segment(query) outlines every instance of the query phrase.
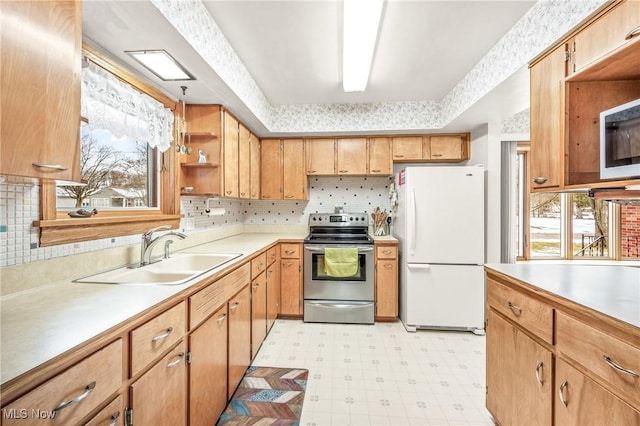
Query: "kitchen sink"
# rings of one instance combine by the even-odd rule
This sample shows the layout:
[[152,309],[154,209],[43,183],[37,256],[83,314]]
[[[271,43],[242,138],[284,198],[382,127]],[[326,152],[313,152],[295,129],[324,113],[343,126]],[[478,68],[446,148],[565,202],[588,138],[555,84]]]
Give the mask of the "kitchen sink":
[[175,285],[183,284],[224,264],[240,256],[240,253],[223,254],[177,253],[171,257],[142,267],[124,267],[100,273],[74,280],[74,282],[85,283],[114,284],[142,284]]

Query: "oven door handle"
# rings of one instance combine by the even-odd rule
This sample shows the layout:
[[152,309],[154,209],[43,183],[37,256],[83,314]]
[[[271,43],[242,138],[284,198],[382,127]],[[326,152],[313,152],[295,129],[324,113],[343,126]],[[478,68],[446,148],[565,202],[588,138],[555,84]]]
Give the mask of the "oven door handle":
[[371,302],[355,302],[351,301],[347,302],[318,302],[306,301],[307,304],[317,307],[327,308],[331,308],[346,309],[358,307],[358,308],[371,306],[375,303]]
[[[318,246],[304,245],[304,250],[310,251],[313,252],[323,252],[325,247],[321,246]],[[373,247],[357,246],[356,248],[357,248],[359,253],[366,252],[371,252],[374,250]],[[347,246],[343,247],[346,248],[351,248],[353,247]]]

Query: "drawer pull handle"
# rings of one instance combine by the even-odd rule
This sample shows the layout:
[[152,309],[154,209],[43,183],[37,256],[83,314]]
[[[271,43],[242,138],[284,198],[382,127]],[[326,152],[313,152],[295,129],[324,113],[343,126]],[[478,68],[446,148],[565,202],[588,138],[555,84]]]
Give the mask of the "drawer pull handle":
[[509,308],[517,315],[518,315],[521,313],[522,309],[521,307],[514,305],[509,301],[508,304]]
[[215,321],[220,322],[221,322],[225,320],[227,316],[226,312],[225,314],[223,314]]
[[534,183],[539,184],[543,184],[549,179],[546,177],[534,177],[533,180]]
[[185,353],[183,352],[181,352],[174,361],[169,362],[166,366],[168,368],[172,368],[176,366],[181,362],[184,357]]
[[638,26],[625,35],[625,40],[629,40],[634,37],[640,34],[640,26]]
[[51,169],[55,170],[64,171],[68,169],[68,168],[62,165],[58,164],[38,163],[32,163],[33,166],[40,168]]
[[383,252],[382,250],[383,254],[390,254],[392,253],[391,250],[383,250]]
[[379,169],[375,169],[370,171],[373,173],[378,173],[382,171]]
[[120,415],[120,411],[116,411],[118,412],[114,412],[111,417],[111,423],[109,423],[109,426],[116,426],[118,423],[118,419]]
[[295,253],[295,250],[285,250],[285,254],[291,254]]
[[290,262],[288,262],[283,265],[286,267],[291,267],[292,265],[292,263]]
[[70,406],[80,402],[89,396],[89,395],[94,389],[96,385],[95,380],[87,385],[83,393],[74,398],[67,401],[63,402],[53,409],[54,413],[60,411]]
[[384,267],[387,269],[389,269],[393,268],[393,265],[389,264],[385,264]]
[[612,360],[609,356],[605,355],[603,355],[603,357],[605,361],[609,366],[632,376],[635,378],[639,378],[640,376],[638,373],[632,370],[627,369],[621,366]]
[[565,379],[561,385],[559,389],[559,397],[564,406],[567,407],[569,402],[567,398],[566,400],[564,396],[564,390],[568,387],[568,383]]
[[543,379],[541,375],[541,371],[543,371],[544,366],[543,362],[539,362],[536,367],[535,372],[537,380],[540,384],[540,385],[544,385],[544,383]]
[[259,286],[259,284],[254,284],[252,287],[254,290],[258,288]]
[[158,335],[152,338],[152,342],[156,342],[162,340],[166,338],[171,334],[173,333],[173,327],[169,327],[166,331],[165,333]]
[[240,303],[241,302],[235,302],[229,309],[233,311],[235,311],[238,307]]

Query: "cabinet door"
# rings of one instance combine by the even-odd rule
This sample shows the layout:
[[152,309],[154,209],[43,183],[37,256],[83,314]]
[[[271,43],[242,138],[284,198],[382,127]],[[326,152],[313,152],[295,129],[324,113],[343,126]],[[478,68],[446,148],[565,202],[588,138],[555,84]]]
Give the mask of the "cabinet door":
[[247,199],[251,197],[251,148],[250,143],[251,134],[247,128],[241,124],[239,124],[238,161],[238,178],[239,198]]
[[384,260],[378,259],[376,263],[376,318],[381,317],[389,319],[396,319],[398,312],[398,264],[396,259],[388,260]]
[[393,161],[408,161],[423,160],[423,155],[422,149],[423,142],[421,136],[415,136],[413,137],[396,137],[392,138],[392,145]]
[[260,141],[258,137],[254,134],[250,134],[250,138],[249,142],[250,148],[250,199],[260,199],[260,173],[261,169],[260,150]]
[[228,350],[228,400],[233,395],[251,361],[251,299],[250,286],[248,285],[229,301]]
[[190,373],[190,392],[189,417],[190,425],[194,426],[214,424],[227,405],[227,360],[228,312],[226,304],[191,334],[189,340],[189,348],[191,355],[191,361],[189,365]]
[[429,136],[430,154],[430,158],[433,160],[448,161],[454,160],[460,161],[464,159],[463,154],[463,137],[459,135],[454,135],[448,136]]
[[277,317],[280,307],[280,259],[276,259],[268,268],[266,277],[267,279],[267,332],[271,329]]
[[369,169],[368,173],[371,175],[391,175],[393,171],[391,153],[391,146],[389,138],[369,138]]
[[599,425],[640,425],[640,413],[614,396],[592,380],[587,377],[561,359],[556,359],[555,377],[556,377],[555,425],[574,425],[578,426]]
[[499,424],[521,424],[524,418],[529,425],[550,425],[552,420],[552,353],[546,349],[498,315],[489,308],[486,334],[486,376],[487,394],[486,401],[487,407]]
[[301,282],[301,264],[299,259],[281,259],[281,291],[280,300],[281,304],[280,309],[280,313],[284,315],[298,316],[302,314],[302,308],[301,299],[302,295]]
[[80,147],[79,143],[81,64],[81,1],[0,1],[0,11],[2,22],[0,29],[0,61],[2,68],[0,79],[0,142],[0,174],[80,181]]
[[367,175],[367,138],[349,138],[347,139],[337,139],[337,169],[339,175]]
[[307,175],[336,175],[335,160],[335,139],[306,139],[305,143],[306,165],[307,163],[306,172]]
[[632,42],[634,38],[624,39],[634,29],[640,32],[640,2],[636,0],[628,0],[621,3],[595,21],[576,35],[573,40],[572,47],[573,66],[572,71],[578,71],[595,60],[607,54],[623,44]]
[[302,139],[289,139],[283,141],[283,199],[288,200],[307,200],[307,177],[305,173],[304,162],[304,143]]
[[238,173],[239,147],[238,121],[226,111],[224,115],[223,161],[224,189],[224,197],[233,197],[237,198],[239,195],[239,177]]
[[130,386],[131,406],[134,412],[135,424],[144,425],[186,425],[187,409],[187,379],[185,358],[185,342],[183,341],[164,357]]
[[261,199],[275,200],[282,199],[282,143],[280,139],[263,139],[261,142]]
[[565,56],[566,46],[562,45],[548,55],[530,69],[530,113],[531,179],[531,186],[533,190],[540,188],[556,188],[562,185],[563,166],[561,161],[563,157],[564,147],[564,126],[563,89],[566,72],[566,63]]
[[266,335],[267,329],[267,290],[266,275],[264,272],[253,279],[252,284],[251,309],[251,358],[254,359]]

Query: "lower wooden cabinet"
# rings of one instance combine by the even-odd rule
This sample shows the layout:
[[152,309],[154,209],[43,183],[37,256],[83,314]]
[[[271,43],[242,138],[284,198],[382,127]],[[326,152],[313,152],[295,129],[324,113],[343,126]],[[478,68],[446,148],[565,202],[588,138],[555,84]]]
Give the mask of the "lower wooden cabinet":
[[398,267],[397,244],[375,244],[376,253],[375,258],[375,293],[376,300],[375,319],[378,321],[396,321],[398,314]]
[[286,316],[291,316],[298,317],[302,316],[302,261],[301,256],[302,248],[302,244],[294,243],[283,243],[281,246],[281,278],[280,287],[281,291],[280,298],[280,314]]
[[187,406],[187,379],[186,356],[186,342],[183,340],[173,349],[146,372],[130,386],[130,395],[131,407],[136,425],[167,425],[178,426],[187,424],[186,410]]
[[280,271],[281,267],[279,256],[268,268],[266,273],[267,293],[267,332],[271,329],[277,317],[280,310],[280,299],[281,285],[280,287],[281,275]]
[[189,336],[190,359],[189,366],[190,387],[189,392],[189,424],[193,426],[214,424],[216,420],[225,409],[227,402],[227,370],[228,308],[226,303]]
[[556,395],[554,424],[558,426],[567,425],[595,426],[600,425],[640,425],[640,413],[619,399],[561,359],[557,359],[555,372],[557,390]]
[[487,316],[488,320],[486,331],[486,378],[487,394],[486,399],[487,407],[500,424],[521,424],[525,418],[528,425],[550,425],[552,420],[552,353],[533,340],[490,309]]
[[105,402],[111,395],[116,393],[122,384],[123,376],[122,365],[123,343],[121,338],[112,343],[59,374],[10,404],[3,406],[2,411],[2,425],[11,425],[30,424],[29,420],[34,421],[34,410],[43,414],[54,416],[57,424],[76,424]]
[[266,273],[262,272],[257,277],[252,280],[251,289],[251,359],[254,359],[267,333],[267,286]]
[[228,303],[229,315],[228,334],[228,382],[227,395],[229,399],[233,395],[251,361],[251,299],[250,286],[247,285],[233,298]]
[[103,426],[110,425],[108,426],[124,425],[125,413],[127,404],[124,396],[120,394],[104,408],[94,416],[84,426]]

